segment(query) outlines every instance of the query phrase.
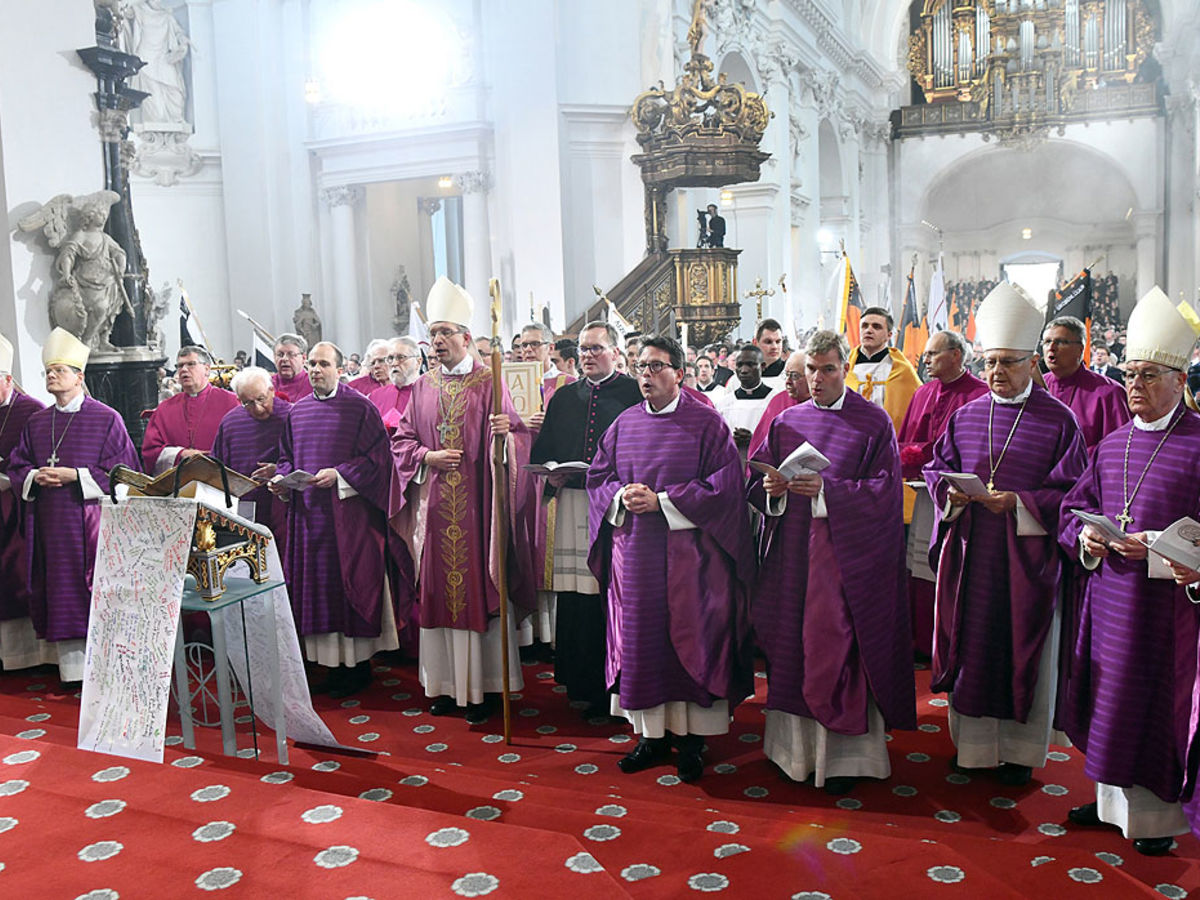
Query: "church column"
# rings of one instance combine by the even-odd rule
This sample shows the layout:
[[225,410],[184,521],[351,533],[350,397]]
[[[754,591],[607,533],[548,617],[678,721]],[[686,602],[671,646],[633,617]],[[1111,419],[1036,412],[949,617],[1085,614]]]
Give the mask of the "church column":
[[[773,271],[770,264],[768,245],[773,236],[775,204],[780,189],[774,184],[758,182],[739,185],[729,188],[734,200],[733,208],[721,211],[727,222],[726,246],[743,249],[738,261],[736,290],[741,307],[741,326],[737,336],[748,338],[753,337],[757,304],[755,299],[745,299],[745,292],[754,287],[755,279],[761,277],[765,288],[774,287],[780,272]],[[770,313],[769,300],[764,300],[764,316]]]
[[[764,298],[764,317],[774,317],[783,323],[786,336],[792,334],[793,324],[787,321],[789,314],[795,319],[795,298],[781,290],[778,283],[780,276],[787,275],[790,291],[794,270],[792,263],[791,196],[793,153],[793,126],[790,117],[791,105],[791,88],[788,75],[797,63],[784,43],[772,43],[757,54],[756,61],[763,85],[763,93],[774,115],[765,132],[760,147],[772,154],[772,164],[765,166],[762,175],[763,181],[771,183],[774,190],[771,201],[773,207],[766,237],[766,257],[764,269],[761,273],[764,286],[775,290],[775,296]],[[753,287],[753,276],[739,265],[742,292]]]
[[464,287],[476,302],[471,331],[475,336],[491,336],[488,287],[493,271],[487,202],[491,184],[490,174],[483,170],[473,170],[454,176],[454,186],[462,194],[463,259]]
[[359,185],[339,185],[327,188],[322,193],[322,198],[329,208],[330,214],[334,296],[330,297],[326,303],[319,304],[319,308],[332,319],[329,335],[347,352],[361,352],[364,343],[358,286],[357,245],[355,210],[363,199],[364,191]]
[[1133,218],[1135,230],[1136,250],[1136,295],[1139,299],[1158,282],[1157,263],[1160,258],[1159,249],[1159,223],[1160,215],[1154,211],[1137,211]]

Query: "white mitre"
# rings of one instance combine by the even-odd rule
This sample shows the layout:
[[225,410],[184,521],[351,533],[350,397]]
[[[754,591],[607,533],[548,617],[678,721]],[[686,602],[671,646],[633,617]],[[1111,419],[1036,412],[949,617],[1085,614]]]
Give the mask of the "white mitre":
[[11,374],[14,355],[14,349],[12,343],[0,333],[0,375],[5,374]]
[[60,327],[55,327],[44,343],[42,353],[43,366],[47,368],[53,365],[67,365],[81,371],[85,369],[90,353],[90,349],[71,333]]
[[1043,313],[1037,309],[1026,291],[1019,286],[1002,280],[990,291],[975,313],[976,335],[983,351],[1005,349],[1035,351],[1039,345],[1043,326]]
[[426,318],[428,322],[449,322],[464,328],[470,327],[474,306],[473,298],[461,287],[452,282],[446,276],[440,276],[431,288],[426,301]]
[[1188,369],[1192,349],[1200,332],[1200,318],[1186,301],[1182,301],[1176,307],[1159,287],[1155,286],[1139,300],[1128,320],[1125,359],[1155,362],[1180,370]]

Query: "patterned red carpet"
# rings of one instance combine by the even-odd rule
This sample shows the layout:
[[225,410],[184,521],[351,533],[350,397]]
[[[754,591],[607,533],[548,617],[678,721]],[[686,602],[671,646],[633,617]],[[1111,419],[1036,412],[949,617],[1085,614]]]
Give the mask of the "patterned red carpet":
[[[372,689],[343,703],[318,699],[319,710],[340,741],[378,753],[361,756],[293,748],[289,767],[274,763],[271,735],[259,735],[263,761],[222,756],[217,730],[200,729],[198,751],[187,751],[172,737],[162,767],[74,750],[78,698],[58,693],[54,674],[0,673],[0,896],[7,898],[175,898],[225,890],[230,897],[398,898],[419,897],[680,897],[702,892],[753,898],[948,897],[1184,897],[1200,885],[1200,844],[1189,835],[1165,858],[1141,858],[1117,832],[1064,825],[1067,809],[1092,798],[1078,752],[1056,748],[1053,761],[1026,788],[1005,788],[988,776],[953,774],[943,699],[928,695],[928,673],[917,672],[920,731],[897,733],[891,746],[893,775],[887,782],[863,784],[841,799],[784,780],[761,754],[762,696],[740,707],[731,735],[711,740],[705,777],[692,786],[679,783],[670,764],[628,777],[615,764],[631,747],[627,725],[583,722],[557,689],[546,666],[525,666],[526,690],[514,703],[514,745],[504,746],[498,717],[484,727],[429,715],[412,667],[376,666]],[[249,724],[239,725],[239,747],[251,758]]]

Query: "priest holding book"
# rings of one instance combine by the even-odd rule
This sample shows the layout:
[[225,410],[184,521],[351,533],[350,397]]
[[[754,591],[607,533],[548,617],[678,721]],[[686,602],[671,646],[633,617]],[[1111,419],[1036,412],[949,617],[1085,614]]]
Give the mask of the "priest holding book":
[[[931,689],[950,693],[949,725],[959,769],[995,769],[1001,783],[1012,786],[1027,784],[1034,768],[1044,767],[1051,734],[1057,672],[1061,565],[1056,540],[1061,499],[1083,473],[1088,457],[1074,414],[1033,382],[1042,316],[1022,289],[1002,281],[984,300],[975,316],[989,392],[965,404],[952,417],[923,472],[935,510],[929,560],[937,575]],[[942,473],[963,475],[952,483]]]
[[[1060,720],[1069,737],[1085,754],[1085,773],[1096,781],[1096,800],[1070,810],[1068,819],[1078,826],[1117,826],[1141,854],[1168,853],[1174,836],[1189,830],[1180,805],[1200,627],[1200,607],[1192,603],[1164,560],[1145,546],[1176,520],[1200,512],[1200,417],[1184,405],[1185,373],[1200,326],[1200,319],[1186,302],[1176,306],[1156,287],[1138,302],[1129,319],[1125,389],[1134,419],[1099,441],[1088,469],[1064,500],[1060,542],[1086,573],[1078,631],[1060,704]],[[1129,535],[1116,538],[1070,514],[1073,509],[1106,516]]]
[[[764,514],[753,616],[756,638],[769,666],[764,752],[791,780],[802,781],[812,775],[815,785],[834,795],[849,792],[861,777],[885,778],[890,774],[885,729],[916,727],[907,599],[904,583],[904,529],[900,461],[889,413],[847,388],[850,349],[842,335],[819,330],[807,341],[805,371],[812,399],[783,411],[771,424],[766,441],[753,456],[748,500]],[[819,452],[800,474],[791,474],[783,464],[806,443]],[[817,472],[822,455],[829,465]],[[864,523],[871,523],[864,540]]]

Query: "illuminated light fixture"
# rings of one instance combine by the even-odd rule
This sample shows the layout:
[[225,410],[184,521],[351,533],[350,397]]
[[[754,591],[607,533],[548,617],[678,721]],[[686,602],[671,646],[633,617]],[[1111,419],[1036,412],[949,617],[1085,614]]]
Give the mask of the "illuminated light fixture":
[[[362,110],[369,114],[410,118],[434,115],[444,109],[448,88],[458,80],[465,53],[461,38],[445,17],[412,0],[368,0],[354,4],[323,30],[323,40],[315,52],[321,86],[328,101]],[[399,35],[413,38],[397,46]]]
[[453,179],[450,175],[440,176],[437,182],[437,188],[444,190],[450,190],[453,186]]
[[304,92],[305,102],[311,105],[315,105],[320,103],[322,97],[320,83],[316,78],[310,78],[305,81]]
[[1021,236],[1023,240],[1030,240],[1032,237],[1032,230],[1029,226],[1022,229]]
[[734,196],[731,190],[723,190],[720,194],[720,203],[722,207],[732,207],[734,204]]

